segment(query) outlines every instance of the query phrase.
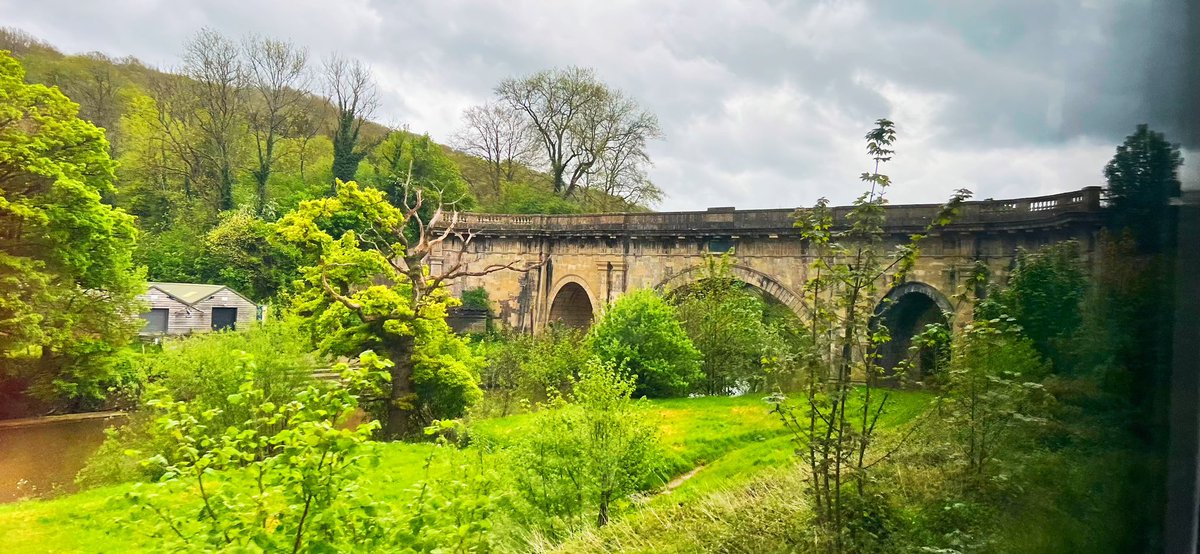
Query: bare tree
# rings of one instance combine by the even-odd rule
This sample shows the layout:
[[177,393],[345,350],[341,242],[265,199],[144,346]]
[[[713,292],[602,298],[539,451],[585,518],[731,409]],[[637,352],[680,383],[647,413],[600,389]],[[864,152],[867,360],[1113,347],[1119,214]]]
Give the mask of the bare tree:
[[619,91],[611,89],[596,78],[592,70],[575,67],[559,70],[547,70],[519,79],[507,79],[497,86],[496,93],[504,103],[525,116],[528,127],[544,154],[544,161],[553,179],[555,191],[567,198],[572,195],[600,170],[598,166],[603,156],[620,145],[633,152],[614,158],[622,163],[641,163],[649,158],[645,155],[645,142],[661,135],[656,118]]
[[307,50],[290,42],[254,36],[246,37],[243,45],[248,69],[249,88],[254,98],[248,113],[248,120],[255,140],[257,163],[252,171],[256,184],[256,209],[259,216],[263,216],[267,206],[267,186],[277,154],[276,147],[279,139],[283,137],[294,120],[296,112],[301,111],[306,87],[305,70],[307,62]]
[[173,178],[178,180],[185,201],[190,202],[204,194],[203,181],[204,166],[206,159],[196,133],[194,133],[197,102],[191,91],[189,84],[182,78],[168,72],[153,72],[148,83],[147,91],[154,101],[155,115],[153,122],[152,157],[146,161],[153,176],[148,178],[161,190],[166,191],[172,188],[170,182]]
[[335,180],[349,181],[354,179],[359,164],[369,150],[361,141],[361,132],[364,124],[375,112],[379,104],[377,87],[368,67],[359,60],[348,59],[339,54],[335,54],[325,60],[323,70],[327,97],[336,110],[336,123],[332,131],[334,155],[332,171]]
[[500,184],[502,179],[512,181],[517,164],[527,162],[537,146],[521,113],[506,104],[492,102],[485,104],[471,107],[464,111],[464,126],[455,137],[456,146],[463,151],[487,160],[489,167],[491,184],[496,194],[500,194]]
[[314,108],[297,110],[292,115],[290,126],[292,135],[300,140],[298,156],[300,180],[307,185],[306,166],[309,142],[323,129],[323,123],[328,115],[321,105]]
[[[592,113],[598,120],[587,120],[587,128],[596,130],[595,141],[604,143],[597,159],[586,179],[586,186],[607,209],[652,205],[662,200],[663,192],[646,176],[646,168],[651,163],[646,149],[648,140],[662,136],[656,118],[652,115],[639,109],[633,101],[618,92],[609,95],[605,108]],[[612,206],[613,202],[624,205]]]
[[206,147],[204,151],[211,164],[218,187],[217,209],[222,210],[233,209],[232,189],[236,177],[234,165],[236,156],[237,136],[242,123],[245,97],[246,72],[242,63],[240,50],[235,43],[213,30],[205,28],[192,37],[184,47],[184,74],[194,81],[194,93],[200,109],[196,113],[196,119]]

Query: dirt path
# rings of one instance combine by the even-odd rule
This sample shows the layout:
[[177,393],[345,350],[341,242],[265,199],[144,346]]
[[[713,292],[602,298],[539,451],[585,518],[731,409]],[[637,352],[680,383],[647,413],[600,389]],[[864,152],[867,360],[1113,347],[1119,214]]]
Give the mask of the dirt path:
[[688,472],[674,479],[667,484],[664,490],[659,494],[665,494],[669,493],[680,486],[693,477],[705,467],[704,465],[700,465]]

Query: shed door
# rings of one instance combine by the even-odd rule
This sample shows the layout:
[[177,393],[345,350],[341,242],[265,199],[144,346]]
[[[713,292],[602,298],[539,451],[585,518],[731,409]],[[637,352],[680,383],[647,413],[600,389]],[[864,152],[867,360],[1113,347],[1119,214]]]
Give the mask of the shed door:
[[168,321],[169,309],[165,308],[154,308],[147,312],[139,316],[146,321],[145,327],[142,329],[142,333],[155,334],[167,333],[168,329]]
[[234,330],[237,318],[237,308],[212,308],[211,320],[212,328],[215,331],[227,329]]

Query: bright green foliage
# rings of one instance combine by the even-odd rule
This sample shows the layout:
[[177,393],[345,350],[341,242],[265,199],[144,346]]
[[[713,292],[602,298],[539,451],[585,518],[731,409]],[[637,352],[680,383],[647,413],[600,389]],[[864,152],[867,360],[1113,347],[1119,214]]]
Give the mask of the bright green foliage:
[[486,359],[485,367],[481,371],[481,382],[490,400],[488,408],[506,416],[521,405],[530,406],[569,392],[572,383],[591,355],[584,342],[584,333],[574,328],[552,325],[539,334],[517,334],[486,337],[476,348]]
[[634,381],[616,366],[593,359],[588,364],[573,388],[572,401],[566,404],[560,400],[538,416],[535,428],[514,448],[513,463],[517,466],[516,489],[532,513],[531,517],[552,536],[580,528],[588,514],[594,514],[597,527],[608,524],[610,505],[649,482],[657,446],[656,429],[642,403],[631,399],[635,386]]
[[[146,404],[155,413],[154,434],[172,437],[168,456],[157,455],[146,460],[147,465],[160,465],[164,471],[157,483],[137,486],[125,495],[137,509],[128,520],[135,525],[147,520],[156,523],[148,529],[162,547],[205,551],[254,550],[265,551],[324,552],[362,548],[382,540],[388,530],[376,519],[377,505],[359,491],[353,469],[374,451],[363,448],[377,421],[348,428],[343,425],[358,403],[345,387],[308,387],[280,404],[269,400],[262,387],[249,378],[226,401],[249,412],[246,421],[222,427],[216,420],[223,415],[219,408],[206,409],[188,401],[178,401],[162,391]],[[378,368],[380,359],[364,354],[362,367],[355,371],[341,364],[343,378],[351,382]]]
[[602,360],[615,364],[636,377],[635,395],[654,398],[684,395],[690,386],[701,378],[700,369],[701,354],[695,347],[680,323],[676,309],[654,290],[644,289],[624,294],[606,308],[600,319],[591,328],[588,335],[588,344],[592,352]]
[[765,302],[732,276],[731,269],[734,260],[730,252],[718,256],[707,255],[702,280],[677,293],[679,314],[684,328],[703,357],[701,368],[705,378],[694,383],[693,390],[705,394],[727,394],[736,390],[760,390],[764,382],[763,359],[766,354],[768,328],[764,323]]
[[[370,348],[391,361],[391,390],[383,407],[388,419],[385,428],[390,435],[412,435],[431,419],[456,417],[481,396],[477,382],[478,360],[463,341],[453,333],[445,321],[447,308],[456,302],[443,288],[429,280],[421,260],[406,250],[408,221],[405,213],[389,203],[382,191],[339,182],[336,198],[306,201],[277,224],[281,239],[299,249],[307,266],[300,268],[303,279],[295,296],[294,310],[308,318],[308,327],[323,352],[350,357]],[[375,284],[386,275],[391,284]]]
[[1025,335],[1030,338],[1040,355],[1053,362],[1057,370],[1065,372],[1064,341],[1075,335],[1081,324],[1080,304],[1087,290],[1087,279],[1082,266],[1077,242],[1062,242],[1031,253],[1023,250],[1018,253],[1015,267],[1005,287],[994,289],[987,299],[977,306],[977,318],[992,319],[1005,315],[1013,317]]
[[186,165],[177,150],[164,146],[174,139],[168,129],[184,133],[182,124],[160,111],[154,99],[144,94],[137,94],[131,100],[126,111],[120,118],[120,129],[126,140],[118,158],[119,163],[118,174],[123,185],[117,199],[125,209],[138,217],[138,223],[142,230],[158,232],[167,229],[189,211],[189,203],[194,192],[186,185],[181,187],[170,168]]
[[958,459],[970,477],[988,477],[998,472],[997,461],[1010,460],[1024,450],[1018,439],[1032,426],[1043,422],[1052,398],[1039,383],[1049,371],[1031,341],[1023,336],[1012,318],[1001,316],[990,320],[978,319],[964,327],[953,344],[951,361],[943,383],[945,396],[939,410],[943,429],[951,435],[958,450]]
[[43,400],[64,402],[73,409],[94,406],[103,396],[103,383],[113,371],[111,364],[116,349],[130,339],[138,326],[129,318],[138,308],[135,298],[145,284],[132,264],[132,249],[137,234],[130,216],[100,200],[113,192],[114,166],[103,131],[77,117],[78,107],[56,89],[24,83],[22,66],[5,52],[0,52],[0,364],[5,368],[0,377],[17,379]]
[[[371,182],[378,188],[387,192],[389,200],[395,205],[402,205],[406,200],[405,195],[414,193],[417,188],[424,191],[427,198],[439,203],[461,210],[473,209],[477,203],[458,167],[441,146],[436,143],[427,135],[417,135],[404,131],[394,131],[374,149],[369,158],[373,175],[367,182]],[[406,190],[405,183],[412,185]]]
[[489,552],[493,550],[494,519],[501,506],[501,500],[505,493],[494,460],[496,455],[480,450],[460,450],[447,439],[447,435],[461,433],[463,426],[458,420],[436,421],[424,431],[428,435],[437,435],[438,449],[430,451],[424,462],[424,478],[406,491],[410,499],[399,521],[392,525],[395,534],[389,540],[389,548],[403,547],[402,552]]
[[488,211],[496,213],[533,214],[564,214],[579,213],[583,211],[582,207],[572,199],[565,199],[555,193],[548,187],[541,187],[520,183],[512,183],[506,182],[501,184],[501,191],[500,198],[492,205],[483,207]]
[[[267,401],[282,404],[292,399],[295,393],[313,382],[313,373],[319,363],[300,330],[296,318],[270,321],[244,330],[202,334],[164,342],[162,351],[139,356],[137,360],[145,381],[151,382],[175,400],[189,403],[197,413],[210,409],[220,412],[210,420],[210,431],[219,432],[230,425],[240,425],[250,417],[249,406],[245,404],[232,405],[227,399],[247,380],[252,380]],[[168,437],[154,434],[151,417],[145,410],[132,410],[127,425],[108,430],[108,437],[97,454],[90,459],[78,479],[83,484],[92,485],[156,477],[162,469],[135,466],[122,452],[134,447],[148,455],[152,453],[170,457],[165,447]]]
[[1181,183],[1176,173],[1183,162],[1178,145],[1169,143],[1164,135],[1151,130],[1142,123],[1117,149],[1116,154],[1103,170],[1108,184],[1106,192],[1110,205],[1109,214],[1112,227],[1119,233],[1125,231],[1133,233],[1141,252],[1156,253],[1174,242],[1169,200],[1181,194]]

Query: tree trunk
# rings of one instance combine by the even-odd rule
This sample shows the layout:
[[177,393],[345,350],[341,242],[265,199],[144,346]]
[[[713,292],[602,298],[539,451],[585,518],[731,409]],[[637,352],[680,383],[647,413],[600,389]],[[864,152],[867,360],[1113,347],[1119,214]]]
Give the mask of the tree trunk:
[[416,397],[412,380],[414,364],[413,359],[414,337],[404,336],[389,342],[386,348],[386,354],[394,365],[390,368],[391,388],[386,407],[386,416],[383,430],[386,437],[390,439],[399,439],[414,436],[420,430],[416,412]]
[[609,515],[608,511],[611,494],[609,491],[605,491],[600,494],[599,503],[599,510],[597,518],[597,527],[604,527],[609,521]]

